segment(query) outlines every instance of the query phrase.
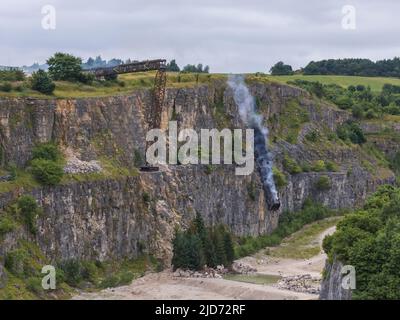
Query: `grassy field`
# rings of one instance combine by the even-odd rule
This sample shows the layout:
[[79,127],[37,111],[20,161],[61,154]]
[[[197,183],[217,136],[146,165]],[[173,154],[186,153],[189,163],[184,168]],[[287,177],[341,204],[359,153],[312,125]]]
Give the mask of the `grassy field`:
[[[152,88],[154,83],[155,71],[138,73],[124,74],[119,76],[118,81],[110,82],[96,82],[92,85],[88,85],[61,81],[56,81],[56,88],[52,96],[45,95],[33,90],[29,89],[27,83],[19,82],[12,83],[13,89],[11,92],[6,92],[0,91],[0,97],[25,97],[48,98],[71,98],[94,97],[108,96],[129,93],[136,89],[145,88]],[[324,84],[337,84],[344,87],[361,84],[366,86],[370,86],[373,91],[379,92],[385,83],[400,85],[400,79],[392,78],[368,77],[342,76],[305,76],[301,75],[285,76],[278,76],[247,74],[248,81],[275,82],[285,83],[298,79],[313,81],[318,81]],[[213,80],[225,80],[229,76],[226,74],[202,74],[180,73],[168,73],[167,78],[167,87],[176,88],[192,87],[198,84],[208,83]]]
[[[72,98],[95,97],[109,96],[121,94],[126,94],[136,89],[153,88],[155,75],[156,71],[150,72],[135,73],[119,75],[118,80],[113,82],[96,82],[92,85],[86,85],[81,83],[77,83],[61,81],[55,81],[56,89],[52,95],[45,95],[30,89],[22,82],[12,82],[13,90],[9,92],[0,91],[0,97],[32,97],[49,99],[50,98]],[[167,73],[167,87],[177,88],[192,87],[198,84],[207,83],[212,80],[221,79],[226,79],[227,76],[222,74],[213,74]]]
[[266,249],[269,251],[269,255],[276,257],[282,258],[301,259],[308,259],[318,254],[320,250],[320,245],[318,237],[323,231],[327,229],[336,225],[342,217],[333,217],[318,221],[313,223],[305,226],[299,231],[290,236],[283,241],[280,246],[274,248]]
[[286,83],[297,79],[309,81],[316,81],[320,82],[324,84],[336,84],[345,87],[352,85],[360,85],[370,86],[372,91],[378,92],[382,90],[383,85],[387,83],[395,85],[400,85],[400,79],[396,78],[369,77],[347,76],[340,76],[308,75],[278,76],[271,76],[267,75],[263,77],[269,80]]

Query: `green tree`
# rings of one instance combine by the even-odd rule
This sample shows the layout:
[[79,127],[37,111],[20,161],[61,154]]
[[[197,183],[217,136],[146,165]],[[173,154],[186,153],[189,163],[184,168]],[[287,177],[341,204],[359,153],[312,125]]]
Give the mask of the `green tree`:
[[167,71],[174,72],[180,72],[180,69],[178,65],[177,64],[175,59],[172,60],[167,64],[166,69]]
[[32,89],[48,95],[52,94],[55,88],[55,85],[49,76],[48,73],[40,69],[36,72],[33,72],[31,80],[31,87]]
[[289,65],[285,64],[281,61],[280,61],[271,67],[270,71],[271,75],[292,75],[293,73],[292,67]]
[[46,61],[49,66],[48,70],[50,75],[53,80],[75,81],[79,81],[81,78],[82,70],[81,66],[82,62],[81,58],[76,57],[70,54],[57,52],[53,56]]

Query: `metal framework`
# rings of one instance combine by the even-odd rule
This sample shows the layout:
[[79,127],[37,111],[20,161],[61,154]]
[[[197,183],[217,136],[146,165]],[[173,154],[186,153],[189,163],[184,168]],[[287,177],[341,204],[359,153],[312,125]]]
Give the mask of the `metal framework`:
[[98,78],[105,78],[119,74],[150,71],[153,70],[164,70],[165,72],[166,66],[166,60],[162,59],[158,59],[154,60],[149,60],[138,62],[134,62],[127,64],[121,64],[113,67],[109,67],[90,69],[84,70],[85,72],[94,74]]

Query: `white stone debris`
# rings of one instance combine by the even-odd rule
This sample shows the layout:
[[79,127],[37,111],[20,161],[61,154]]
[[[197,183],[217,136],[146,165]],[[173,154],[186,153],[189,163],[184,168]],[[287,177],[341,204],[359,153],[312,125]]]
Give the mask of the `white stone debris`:
[[237,273],[244,274],[251,274],[257,272],[257,269],[252,267],[249,265],[244,264],[240,262],[234,262],[232,266],[232,270]]
[[174,278],[175,277],[188,278],[215,278],[220,279],[224,276],[223,275],[229,272],[230,271],[223,266],[224,265],[220,265],[215,269],[207,267],[206,267],[201,271],[184,270],[179,268],[173,273]]
[[321,279],[318,277],[313,277],[309,274],[303,274],[305,275],[300,275],[283,277],[278,283],[277,286],[280,289],[282,289],[311,294],[319,294],[320,290],[320,283]]
[[64,168],[64,172],[68,174],[90,173],[101,172],[102,168],[98,161],[94,160],[88,161],[82,161],[75,157],[72,157],[67,160],[67,164]]

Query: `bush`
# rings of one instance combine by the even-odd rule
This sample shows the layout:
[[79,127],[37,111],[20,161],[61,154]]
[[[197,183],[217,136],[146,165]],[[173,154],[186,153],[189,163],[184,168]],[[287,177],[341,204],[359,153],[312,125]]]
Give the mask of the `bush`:
[[16,225],[15,221],[8,216],[4,214],[0,214],[0,238],[1,236],[13,231],[16,227]]
[[0,91],[6,92],[10,92],[12,90],[12,86],[11,83],[7,82],[5,82],[1,84],[0,87]]
[[6,70],[0,70],[0,81],[22,81],[25,79],[25,75],[23,71],[19,69],[15,68],[14,69]]
[[274,167],[273,166],[273,171],[274,181],[277,187],[280,188],[281,188],[287,185],[287,180],[285,174],[281,172],[278,168]]
[[337,167],[336,163],[333,162],[328,160],[327,162],[326,160],[326,169],[327,171],[336,172],[338,171],[338,165]]
[[32,75],[31,82],[31,87],[32,89],[48,95],[52,94],[55,88],[55,84],[54,84],[49,76],[46,72],[42,70],[38,70],[38,71],[33,73]]
[[326,166],[324,161],[322,160],[318,160],[314,162],[311,168],[312,171],[319,172],[325,171]]
[[361,128],[360,127],[357,123],[350,121],[348,121],[342,125],[337,128],[337,134],[340,139],[344,141],[348,140],[355,144],[362,144],[366,142],[366,139]]
[[32,234],[36,234],[37,230],[36,225],[36,221],[37,217],[41,214],[41,210],[37,204],[35,199],[32,196],[28,195],[22,195],[17,201],[17,206],[20,212],[21,217],[22,217],[24,222],[27,226],[29,230]]
[[44,290],[42,286],[42,279],[38,277],[31,277],[26,280],[27,289],[34,293],[39,294],[39,295],[44,293]]
[[102,280],[101,284],[100,282],[100,287],[105,289],[107,288],[111,288],[116,287],[119,285],[119,281],[120,281],[119,277],[115,275],[109,275],[106,279]]
[[35,146],[32,151],[32,159],[43,159],[47,160],[56,161],[60,160],[62,157],[61,153],[58,148],[57,146],[52,143],[42,143]]
[[321,176],[316,182],[315,184],[315,188],[322,191],[329,190],[331,187],[331,183],[329,177],[325,176]]
[[283,161],[283,166],[285,170],[291,174],[297,174],[302,172],[302,170],[301,168],[294,159],[289,158],[289,156],[287,155],[285,155]]
[[319,137],[318,132],[314,130],[312,131],[311,131],[305,135],[305,139],[311,142],[317,142]]
[[34,159],[31,163],[31,171],[33,175],[41,184],[46,185],[54,185],[58,184],[61,180],[64,174],[62,165],[50,160],[42,159]]

